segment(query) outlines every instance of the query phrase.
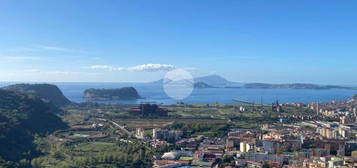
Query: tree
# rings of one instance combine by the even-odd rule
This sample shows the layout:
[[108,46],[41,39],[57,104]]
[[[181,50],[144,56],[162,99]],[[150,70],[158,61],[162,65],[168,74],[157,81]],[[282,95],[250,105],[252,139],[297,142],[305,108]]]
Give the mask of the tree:
[[32,160],[31,163],[32,167],[35,168],[41,168],[42,159],[40,158],[36,158]]

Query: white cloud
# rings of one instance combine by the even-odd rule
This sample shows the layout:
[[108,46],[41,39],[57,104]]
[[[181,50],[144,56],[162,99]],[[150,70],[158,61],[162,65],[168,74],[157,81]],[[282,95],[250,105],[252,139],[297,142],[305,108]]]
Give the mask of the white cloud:
[[136,71],[149,72],[166,71],[170,70],[175,69],[175,67],[174,65],[166,64],[141,64],[143,65],[138,65],[130,67],[117,67],[109,65],[93,65],[85,67],[83,68],[97,70],[116,71],[125,71],[123,70],[130,71]]
[[141,64],[143,65],[139,65],[131,67],[128,68],[129,71],[151,71],[149,72],[156,71],[166,71],[170,70],[175,69],[175,66],[174,65],[166,64]]
[[115,71],[120,71],[125,69],[121,67],[116,67],[108,65],[91,65],[93,66],[86,67],[84,68],[96,70],[100,70]]
[[31,73],[41,72],[41,70],[37,69],[25,69],[24,72]]
[[0,56],[0,62],[12,62],[27,61],[36,60],[40,60],[40,57],[26,56]]
[[51,74],[56,75],[79,75],[82,73],[80,72],[76,72],[62,71],[50,71],[46,72],[42,72],[42,73],[47,74],[53,75]]
[[36,50],[36,48],[40,50],[55,51],[67,52],[74,53],[88,53],[87,51],[76,49],[66,48],[54,46],[40,45],[35,45],[34,47]]
[[61,71],[57,71],[59,70],[53,71],[48,71],[37,69],[26,69],[21,72],[32,74],[36,74],[49,75],[79,75],[82,73],[80,72]]
[[93,82],[97,81],[101,81],[103,80],[98,80],[98,78],[102,77],[102,74],[97,72],[88,72],[59,70],[41,69],[18,69],[20,70],[8,71],[0,71],[0,76],[3,76],[0,80],[1,81],[7,81],[28,82],[74,82],[93,81]]
[[74,53],[82,54],[86,54],[90,53],[84,50],[68,48],[60,47],[56,46],[40,45],[32,45],[29,47],[24,47],[14,48],[6,50],[6,51],[13,52],[41,52],[48,51],[61,52]]

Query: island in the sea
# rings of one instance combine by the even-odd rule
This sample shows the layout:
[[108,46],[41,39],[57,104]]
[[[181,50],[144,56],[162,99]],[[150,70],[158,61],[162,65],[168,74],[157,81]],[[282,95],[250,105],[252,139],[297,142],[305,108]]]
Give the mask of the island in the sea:
[[134,87],[122,87],[124,88],[105,89],[96,89],[94,88],[88,89],[84,91],[84,95],[83,97],[88,100],[96,101],[97,100],[101,101],[112,100],[134,100],[142,98]]

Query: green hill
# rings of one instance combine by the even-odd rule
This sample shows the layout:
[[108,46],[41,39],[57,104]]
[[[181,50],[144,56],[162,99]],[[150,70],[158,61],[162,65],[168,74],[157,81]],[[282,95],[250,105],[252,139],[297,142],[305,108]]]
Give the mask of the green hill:
[[55,115],[53,111],[59,109],[51,107],[51,104],[46,103],[36,96],[32,95],[23,94],[16,92],[0,89],[0,164],[2,159],[10,161],[17,161],[24,158],[28,159],[40,154],[36,149],[36,145],[33,144],[34,136],[36,134],[41,136],[59,129],[64,129],[68,127],[59,117]]
[[16,85],[12,85],[4,87],[3,89],[12,91],[21,92],[19,93],[33,94],[38,96],[44,100],[44,101],[49,102],[59,107],[67,105],[71,103],[63,94],[59,88],[57,86],[49,84],[14,84]]

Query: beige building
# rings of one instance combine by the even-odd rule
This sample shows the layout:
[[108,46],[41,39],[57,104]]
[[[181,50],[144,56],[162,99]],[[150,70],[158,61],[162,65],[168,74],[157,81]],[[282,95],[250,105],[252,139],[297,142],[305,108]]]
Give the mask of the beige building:
[[255,143],[251,143],[245,142],[244,141],[240,143],[240,152],[244,153],[249,151],[253,150],[255,145],[253,144]]

